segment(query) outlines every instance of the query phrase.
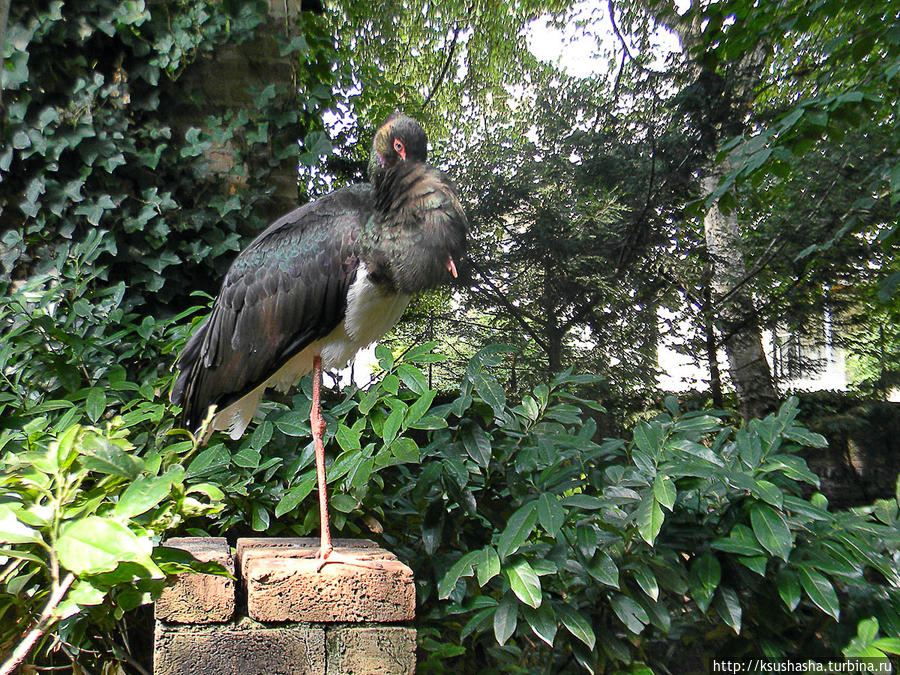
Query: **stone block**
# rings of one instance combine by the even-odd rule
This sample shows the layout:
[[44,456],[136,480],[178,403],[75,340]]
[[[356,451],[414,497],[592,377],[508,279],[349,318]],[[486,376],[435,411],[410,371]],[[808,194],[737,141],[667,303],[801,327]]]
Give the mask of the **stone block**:
[[[221,575],[181,573],[174,584],[165,588],[155,605],[156,618],[167,622],[198,624],[228,622],[235,612],[235,580]],[[184,550],[201,562],[218,562],[233,575],[236,567],[227,541],[223,538],[186,537],[169,539],[163,543],[167,546]]]
[[335,551],[362,560],[378,563],[378,569],[342,564],[329,564],[317,571],[318,561],[314,558],[319,545],[317,539],[260,539],[238,541],[238,562],[247,597],[247,613],[253,620],[269,622],[285,621],[322,622],[375,622],[384,623],[412,621],[415,614],[415,590],[412,571],[392,554],[367,540],[334,540]]
[[328,675],[410,675],[415,672],[416,660],[416,633],[415,629],[399,626],[336,626],[327,628],[326,636],[327,670]]
[[237,624],[209,626],[189,626],[156,622],[154,649],[154,675],[324,675],[326,671],[325,654],[325,633],[322,628],[302,625],[262,626],[245,619]]

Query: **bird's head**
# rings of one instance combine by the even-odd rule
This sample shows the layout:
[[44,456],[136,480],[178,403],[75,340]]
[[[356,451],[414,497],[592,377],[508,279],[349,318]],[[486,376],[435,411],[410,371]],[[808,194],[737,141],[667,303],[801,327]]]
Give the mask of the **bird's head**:
[[423,129],[417,121],[399,112],[394,112],[377,131],[374,137],[369,167],[369,176],[373,181],[376,174],[393,168],[404,162],[425,163],[427,159],[427,137]]

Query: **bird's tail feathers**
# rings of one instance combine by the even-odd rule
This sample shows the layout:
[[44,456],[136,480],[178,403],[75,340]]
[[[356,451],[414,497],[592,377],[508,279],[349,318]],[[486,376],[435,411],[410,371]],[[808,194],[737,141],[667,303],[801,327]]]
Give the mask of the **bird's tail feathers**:
[[170,401],[175,405],[181,406],[182,410],[179,419],[183,426],[194,432],[198,431],[203,422],[207,411],[201,410],[197,397],[204,371],[202,364],[202,346],[207,330],[208,322],[204,322],[196,332],[190,338],[175,365],[179,372],[170,394]]

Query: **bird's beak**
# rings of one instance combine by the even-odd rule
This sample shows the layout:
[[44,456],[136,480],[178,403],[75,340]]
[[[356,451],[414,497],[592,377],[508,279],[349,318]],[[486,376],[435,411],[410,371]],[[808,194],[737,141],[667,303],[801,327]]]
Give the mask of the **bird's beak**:
[[446,267],[450,273],[454,278],[458,278],[458,274],[456,266],[452,256],[448,254]]

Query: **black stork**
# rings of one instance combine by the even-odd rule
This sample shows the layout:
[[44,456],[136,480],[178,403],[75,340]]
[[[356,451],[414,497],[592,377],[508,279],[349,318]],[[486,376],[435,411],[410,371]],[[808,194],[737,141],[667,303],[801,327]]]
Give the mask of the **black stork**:
[[227,429],[234,440],[244,433],[267,388],[286,391],[308,372],[313,372],[313,396],[310,420],[315,449],[321,528],[319,567],[331,562],[361,563],[333,551],[329,529],[324,450],[325,422],[321,413],[320,394],[323,368],[342,368],[359,350],[380,338],[396,323],[414,294],[437,286],[458,275],[455,262],[464,252],[468,223],[452,183],[441,171],[426,165],[427,137],[418,122],[396,112],[375,132],[369,169],[370,182],[340,189],[278,218],[238,255],[226,275],[210,314],[188,341],[176,364],[178,373],[170,399],[182,408],[182,422],[190,430],[199,430],[212,405],[216,407],[208,432]]

